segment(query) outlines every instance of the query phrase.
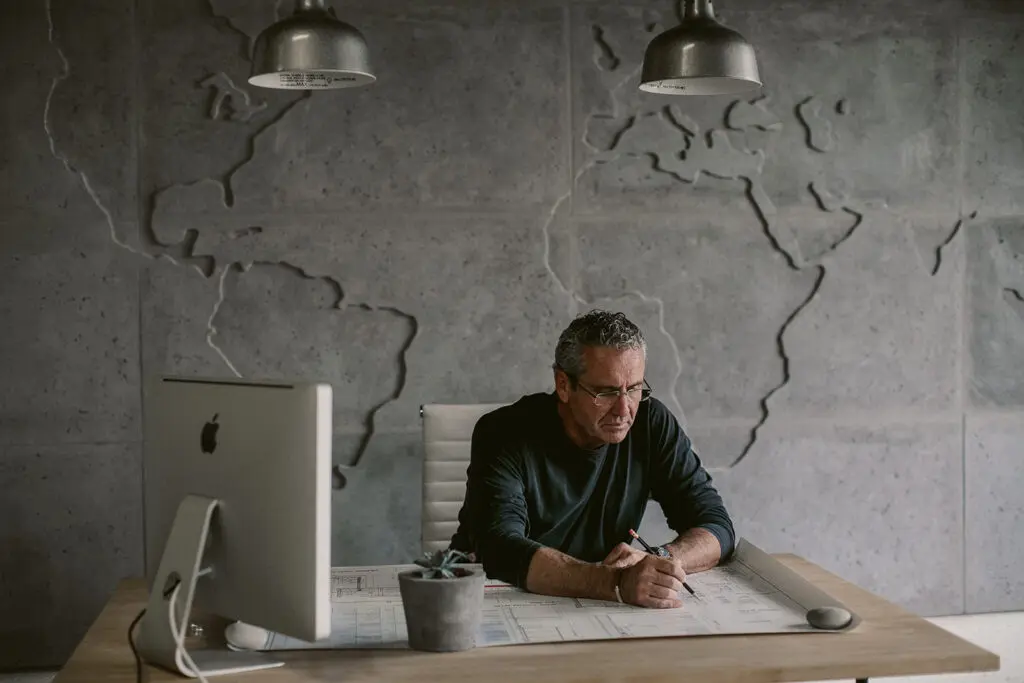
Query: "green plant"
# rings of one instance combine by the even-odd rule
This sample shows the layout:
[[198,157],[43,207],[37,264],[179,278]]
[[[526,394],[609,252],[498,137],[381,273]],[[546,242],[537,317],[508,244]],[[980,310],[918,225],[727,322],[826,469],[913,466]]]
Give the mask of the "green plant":
[[469,561],[469,557],[464,553],[450,548],[446,550],[439,550],[432,553],[425,553],[423,557],[415,560],[415,564],[425,568],[422,573],[423,578],[437,579],[444,578],[456,578],[455,565],[460,561]]

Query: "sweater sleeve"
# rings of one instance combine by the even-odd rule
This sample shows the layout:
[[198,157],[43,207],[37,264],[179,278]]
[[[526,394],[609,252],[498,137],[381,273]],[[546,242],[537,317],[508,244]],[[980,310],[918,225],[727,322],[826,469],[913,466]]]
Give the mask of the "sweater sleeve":
[[696,452],[690,439],[685,433],[672,413],[661,403],[652,398],[650,408],[651,432],[652,496],[661,506],[670,527],[679,534],[693,528],[704,528],[716,537],[721,547],[721,560],[727,560],[735,547],[735,530],[722,498]]
[[477,424],[472,435],[470,464],[467,471],[467,491],[466,495],[473,531],[471,535],[476,554],[488,576],[521,587],[525,587],[528,570],[534,554],[541,544],[528,538],[529,520],[524,492],[524,464],[522,454],[507,446],[508,440],[504,439],[491,420],[485,416]]

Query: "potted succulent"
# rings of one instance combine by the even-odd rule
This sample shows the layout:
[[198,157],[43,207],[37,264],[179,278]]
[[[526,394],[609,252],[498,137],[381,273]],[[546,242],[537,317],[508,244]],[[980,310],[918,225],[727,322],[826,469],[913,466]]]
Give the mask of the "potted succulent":
[[399,573],[399,584],[406,621],[409,645],[412,649],[443,652],[464,650],[474,648],[481,619],[485,576],[481,567],[458,566],[459,561],[469,561],[467,554],[449,549],[426,554],[414,562],[422,568]]

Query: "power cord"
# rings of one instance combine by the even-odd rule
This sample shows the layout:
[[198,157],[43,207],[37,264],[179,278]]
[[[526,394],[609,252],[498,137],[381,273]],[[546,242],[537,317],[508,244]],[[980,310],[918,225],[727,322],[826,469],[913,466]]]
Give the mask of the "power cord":
[[[186,663],[201,683],[209,683],[184,647],[184,628],[179,629],[175,622],[173,605],[176,601],[177,595],[181,585],[180,577],[164,591],[163,598],[169,600],[173,606],[168,610],[169,618],[169,626],[175,642],[177,653],[183,657]],[[147,612],[144,607],[131,623],[128,629],[128,641],[136,663],[136,683],[143,683],[143,663],[134,640],[134,630]]]
[[[128,630],[128,641],[134,657],[136,665],[136,683],[142,683],[142,660],[134,640],[134,632],[136,627],[146,613],[146,608],[143,608],[130,624]],[[174,592],[180,583],[180,579],[176,579],[174,583],[166,589],[163,594],[164,599],[168,599]]]
[[[168,611],[169,619],[169,626],[175,641],[176,651],[185,661],[195,675],[200,683],[209,683],[202,672],[191,657],[184,645],[185,630],[183,624],[179,630],[174,618],[174,612],[173,608]],[[173,606],[175,602],[180,585],[180,581],[174,585],[170,599]]]
[[146,610],[144,607],[131,623],[128,629],[128,641],[134,657],[136,666],[136,683],[142,683],[142,660],[134,641],[134,630],[137,625],[145,615]]

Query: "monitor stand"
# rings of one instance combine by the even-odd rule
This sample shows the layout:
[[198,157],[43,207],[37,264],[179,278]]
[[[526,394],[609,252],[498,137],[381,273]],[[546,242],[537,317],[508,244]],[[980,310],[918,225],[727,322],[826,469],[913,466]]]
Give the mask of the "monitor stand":
[[[217,500],[195,495],[187,495],[179,506],[160,563],[140,626],[137,648],[144,661],[188,677],[196,677],[196,668],[206,677],[259,670],[283,666],[284,662],[271,659],[262,653],[233,651],[226,649],[208,649],[188,652],[181,643],[188,623],[213,513],[218,504]],[[176,581],[180,581],[173,606],[169,597]],[[176,640],[174,630],[178,631]]]

